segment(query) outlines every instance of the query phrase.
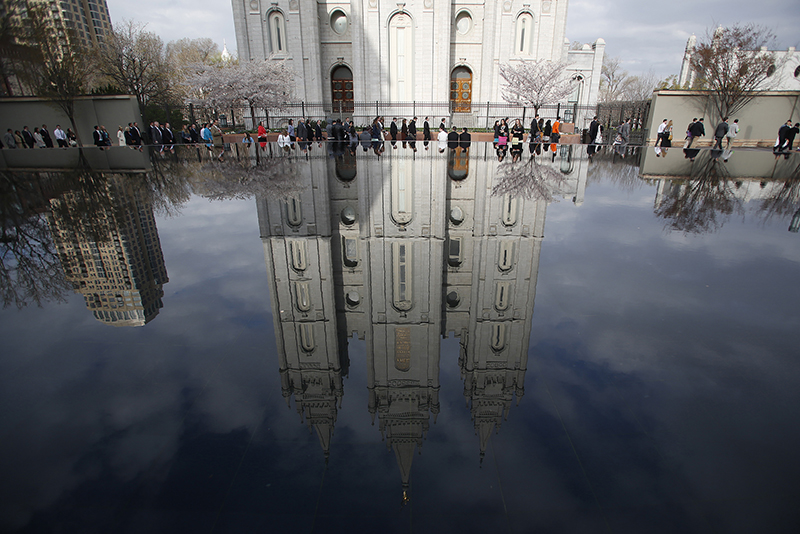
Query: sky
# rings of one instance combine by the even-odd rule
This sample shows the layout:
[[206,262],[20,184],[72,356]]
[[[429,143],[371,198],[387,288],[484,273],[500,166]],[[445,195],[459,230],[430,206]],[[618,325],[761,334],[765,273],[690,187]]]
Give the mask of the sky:
[[[675,0],[666,4],[656,2],[647,4],[641,0],[571,0],[569,4],[566,36],[572,41],[590,43],[601,37],[606,41],[606,55],[621,58],[623,68],[631,74],[642,74],[652,69],[659,78],[678,73],[686,41],[693,32],[699,37],[705,35],[707,29],[722,25],[753,22],[770,28],[777,37],[777,47],[782,50],[792,46],[800,48],[800,9],[792,8],[793,0],[765,0],[754,2],[711,0],[703,1]],[[209,37],[218,43],[221,49],[224,40],[235,55],[236,43],[231,3],[225,0],[173,0],[167,3],[160,0],[107,0],[112,21],[133,20],[147,24],[148,30],[157,34],[166,42],[186,37],[192,38]]]

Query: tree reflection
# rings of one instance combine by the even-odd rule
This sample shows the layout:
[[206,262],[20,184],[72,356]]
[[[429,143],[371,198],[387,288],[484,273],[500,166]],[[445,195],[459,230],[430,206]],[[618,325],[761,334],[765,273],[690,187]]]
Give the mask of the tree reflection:
[[46,199],[44,191],[48,189],[37,174],[32,173],[22,176],[0,171],[0,215],[2,219],[2,229],[0,235],[0,291],[2,291],[3,307],[14,305],[21,308],[31,303],[41,306],[43,302],[54,300],[63,302],[70,285],[66,279],[45,217]]
[[666,192],[662,201],[655,211],[656,215],[668,221],[668,229],[697,234],[715,231],[722,227],[733,213],[743,213],[743,202],[736,195],[724,163],[714,158],[707,157],[693,168],[692,178],[680,184],[673,183],[673,187]]
[[553,193],[561,188],[566,182],[566,176],[555,168],[547,164],[541,164],[535,157],[531,157],[527,160],[523,161],[501,163],[497,168],[497,177],[491,192],[493,196],[509,195],[512,197],[533,200],[541,199],[549,202],[553,200]]
[[280,199],[293,195],[301,189],[302,176],[309,172],[304,159],[280,157],[262,159],[258,165],[253,164],[247,159],[242,160],[208,161],[198,166],[195,177],[202,190],[197,192],[212,200],[247,199],[255,196],[271,199]]

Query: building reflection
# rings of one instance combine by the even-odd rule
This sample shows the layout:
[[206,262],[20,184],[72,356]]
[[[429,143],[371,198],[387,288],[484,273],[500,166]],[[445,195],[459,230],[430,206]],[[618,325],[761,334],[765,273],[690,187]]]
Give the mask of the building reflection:
[[[258,221],[265,252],[284,397],[293,398],[301,418],[316,431],[326,458],[343,393],[342,379],[348,368],[347,340],[354,335],[365,341],[369,413],[397,461],[406,498],[412,463],[439,411],[440,337],[456,336],[460,343],[459,365],[482,459],[491,433],[497,431],[523,392],[541,246],[548,199],[491,194],[498,164],[490,146],[475,146],[447,157],[393,153],[377,158],[368,153],[330,158],[296,157],[301,190],[292,197],[279,199],[257,194]],[[555,193],[581,204],[586,183],[587,161],[572,162],[571,149],[546,163],[565,176]]]
[[65,176],[70,186],[62,193],[50,199],[48,220],[64,273],[76,293],[82,294],[87,307],[100,322],[115,326],[143,326],[157,316],[162,305],[163,285],[168,279],[154,215],[152,202],[146,192],[144,175],[96,175],[83,175],[74,181]]

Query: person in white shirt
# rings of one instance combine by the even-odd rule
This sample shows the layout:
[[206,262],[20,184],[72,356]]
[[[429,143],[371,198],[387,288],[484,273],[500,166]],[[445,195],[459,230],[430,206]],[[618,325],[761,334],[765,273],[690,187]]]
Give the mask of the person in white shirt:
[[122,126],[119,126],[118,128],[117,135],[118,143],[119,147],[126,146],[126,143],[124,131]]
[[447,139],[448,135],[445,129],[441,125],[440,128],[437,139],[438,141],[438,148],[440,153],[443,153],[447,147]]
[[283,129],[279,135],[277,140],[278,146],[287,152],[292,148],[292,142],[287,130]]
[[657,130],[657,139],[655,145],[657,147],[663,145],[664,132],[665,132],[668,120],[665,118],[659,126]]
[[730,126],[726,135],[726,149],[730,148],[740,129],[738,122],[736,118]]
[[68,147],[68,142],[66,133],[61,129],[60,125],[57,125],[54,131],[54,135],[56,139],[57,143],[59,147],[64,147],[64,148]]
[[34,140],[34,144],[35,148],[44,148],[47,146],[46,145],[40,132],[39,128],[34,128],[33,136]]

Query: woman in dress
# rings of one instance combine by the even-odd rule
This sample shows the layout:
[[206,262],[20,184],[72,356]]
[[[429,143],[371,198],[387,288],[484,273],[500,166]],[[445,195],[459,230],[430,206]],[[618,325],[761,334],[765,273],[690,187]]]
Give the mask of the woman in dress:
[[47,147],[40,132],[39,128],[37,127],[38,128],[34,128],[33,136],[34,140],[34,147],[37,148],[43,148]]
[[494,135],[493,140],[495,148],[497,147],[500,133],[500,121],[496,119],[493,129]]
[[[432,139],[429,122],[429,117],[425,117],[424,123],[423,126],[423,140],[425,141],[429,141]],[[426,147],[427,149],[427,144]]]
[[[126,146],[125,133],[122,126],[120,125],[117,132],[118,145],[122,147],[122,146]],[[186,128],[185,125],[184,128]]]

